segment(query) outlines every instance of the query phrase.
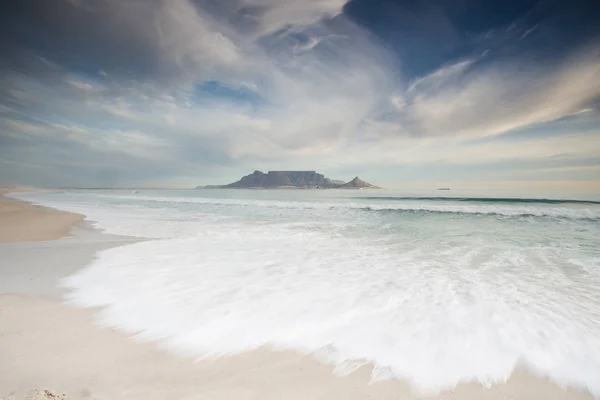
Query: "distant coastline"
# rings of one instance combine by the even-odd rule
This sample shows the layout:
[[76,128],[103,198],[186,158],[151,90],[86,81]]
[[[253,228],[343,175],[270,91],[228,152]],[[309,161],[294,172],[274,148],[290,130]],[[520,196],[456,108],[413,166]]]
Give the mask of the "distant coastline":
[[315,171],[270,171],[266,173],[257,170],[235,182],[224,185],[215,185],[197,186],[196,189],[302,189],[309,190],[332,189],[381,189],[381,188],[360,179],[358,176],[347,182],[329,179]]

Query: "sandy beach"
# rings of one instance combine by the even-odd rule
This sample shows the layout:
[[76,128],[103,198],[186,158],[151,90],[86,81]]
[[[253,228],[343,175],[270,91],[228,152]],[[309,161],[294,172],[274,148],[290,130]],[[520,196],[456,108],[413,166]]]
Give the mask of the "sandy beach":
[[341,377],[333,374],[331,366],[320,363],[308,355],[262,349],[212,360],[194,360],[177,356],[153,343],[144,343],[125,333],[94,324],[98,310],[76,308],[61,302],[62,289],[58,286],[60,279],[85,266],[97,252],[110,247],[129,244],[134,239],[108,235],[86,228],[82,223],[84,216],[44,208],[0,196],[0,317],[0,399],[60,398],[71,399],[350,399],[551,399],[593,399],[588,392],[564,389],[551,382],[521,370],[514,373],[506,383],[497,383],[486,389],[477,383],[460,384],[452,390],[433,396],[420,396],[412,391],[409,384],[394,380],[370,383],[370,368],[364,367],[349,375]]
[[7,198],[1,195],[8,192],[8,189],[0,189],[0,242],[12,242],[35,241],[51,240],[66,236],[69,234],[71,227],[83,220],[84,216],[76,214],[45,209],[41,207],[27,203]]

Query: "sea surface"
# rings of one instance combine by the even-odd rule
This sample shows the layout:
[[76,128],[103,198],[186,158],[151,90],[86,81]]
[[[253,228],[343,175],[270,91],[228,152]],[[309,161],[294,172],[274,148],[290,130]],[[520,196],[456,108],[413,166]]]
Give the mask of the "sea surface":
[[455,198],[417,197],[382,191],[206,190],[168,191],[80,191],[24,192],[13,196],[56,208],[85,214],[96,227],[110,233],[154,239],[99,252],[92,264],[61,282],[71,290],[67,300],[79,306],[102,306],[99,323],[138,333],[140,339],[155,340],[176,353],[201,358],[243,352],[263,346],[309,353],[336,366],[335,373],[348,373],[366,363],[374,364],[373,379],[396,377],[407,380],[418,390],[432,394],[460,382],[475,380],[486,384],[505,381],[517,366],[566,386],[585,388],[600,397],[600,202],[487,198]]

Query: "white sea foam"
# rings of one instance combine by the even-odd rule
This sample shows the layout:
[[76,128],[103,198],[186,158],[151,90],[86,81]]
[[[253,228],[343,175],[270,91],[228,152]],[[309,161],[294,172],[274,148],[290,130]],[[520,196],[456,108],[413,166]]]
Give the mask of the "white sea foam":
[[[201,358],[241,352],[265,345],[311,353],[337,366],[337,372],[346,373],[366,362],[375,364],[374,378],[394,376],[409,380],[419,390],[432,393],[472,379],[488,384],[506,379],[518,364],[564,385],[585,388],[600,397],[600,229],[595,221],[548,217],[546,205],[544,217],[506,218],[497,214],[405,214],[365,211],[374,201],[327,199],[314,203],[281,199],[188,199],[176,195],[131,199],[65,194],[34,197],[43,204],[84,213],[109,232],[160,238],[101,252],[92,264],[62,282],[71,289],[69,300],[80,306],[102,306],[100,323],[138,333],[139,339],[156,340],[172,351]],[[594,207],[564,206],[570,212],[595,211]],[[449,203],[443,207],[486,207]]]

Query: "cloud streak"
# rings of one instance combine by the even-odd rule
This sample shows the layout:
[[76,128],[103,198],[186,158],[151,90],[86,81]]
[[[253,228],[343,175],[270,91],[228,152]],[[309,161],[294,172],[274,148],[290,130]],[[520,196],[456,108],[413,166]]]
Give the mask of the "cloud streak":
[[600,77],[600,53],[588,49],[555,66],[549,67],[516,62],[511,64],[479,69],[470,73],[466,72],[470,62],[464,62],[441,69],[422,79],[409,90],[413,102],[407,113],[407,119],[413,122],[419,133],[434,135],[450,135],[464,137],[495,135],[537,124],[548,122],[582,111],[593,101],[600,96],[600,85],[596,83]]

